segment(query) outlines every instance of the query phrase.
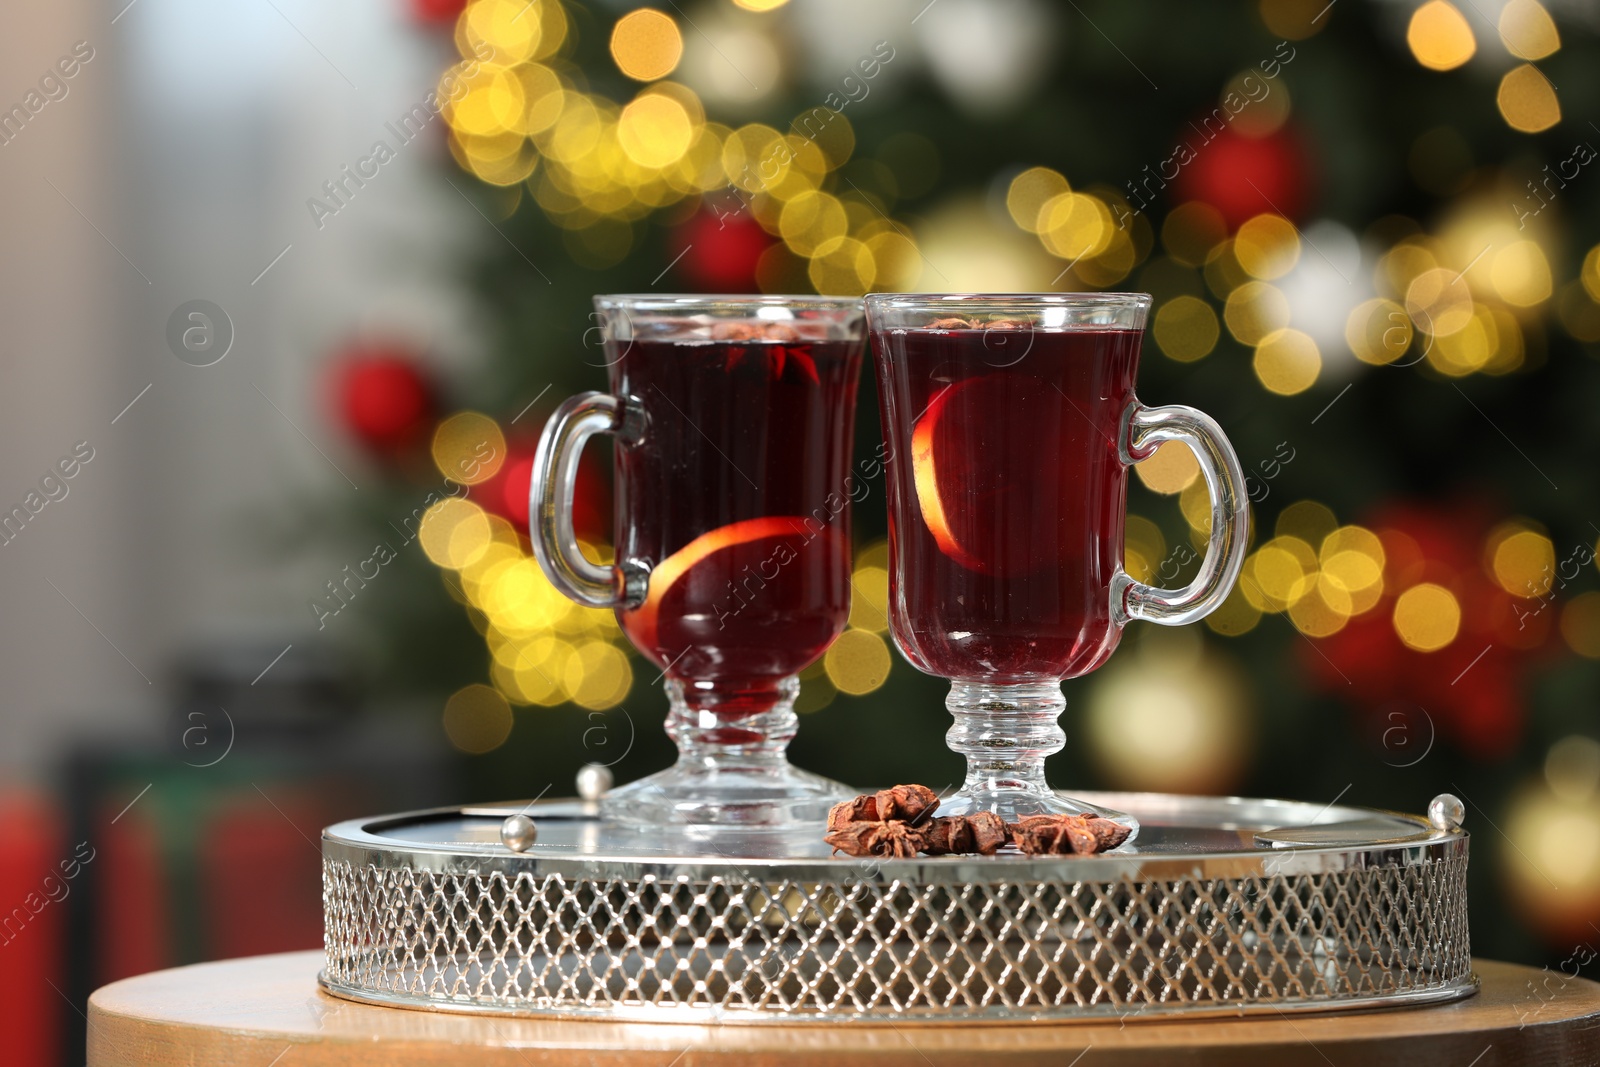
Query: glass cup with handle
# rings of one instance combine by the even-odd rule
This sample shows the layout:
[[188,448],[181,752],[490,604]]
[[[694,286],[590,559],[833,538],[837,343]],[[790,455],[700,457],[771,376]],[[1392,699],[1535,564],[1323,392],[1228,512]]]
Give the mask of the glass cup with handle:
[[[866,304],[889,454],[890,627],[898,648],[920,671],[950,679],[948,745],[968,759],[964,786],[939,806],[940,815],[994,810],[1010,821],[1033,814],[1101,814],[1138,829],[1131,817],[1057,794],[1045,783],[1044,758],[1066,744],[1057,719],[1066,706],[1060,682],[1085,675],[1107,661],[1131,619],[1175,626],[1199,620],[1219,606],[1237,580],[1246,548],[1248,517],[1243,471],[1231,446],[1213,419],[1189,407],[1146,407],[1134,395],[1137,364],[1150,297],[1141,293],[995,295],[869,294]],[[1212,500],[1209,542],[1195,579],[1181,590],[1157,589],[1134,579],[1122,567],[1127,469],[1167,441],[1181,441],[1194,450]]]
[[[848,787],[794,767],[784,752],[796,729],[797,674],[818,660],[845,626],[849,608],[851,565],[849,492],[855,401],[866,339],[860,300],[793,296],[597,296],[611,390],[573,396],[550,417],[536,454],[530,505],[532,543],[540,565],[555,587],[580,604],[613,609],[629,640],[661,671],[671,703],[665,728],[679,749],[675,766],[610,792],[601,803],[605,818],[636,824],[816,830],[830,806],[852,794]],[[585,441],[596,433],[610,434],[615,442],[615,563],[602,564],[585,556],[574,533],[572,505],[578,458]]]

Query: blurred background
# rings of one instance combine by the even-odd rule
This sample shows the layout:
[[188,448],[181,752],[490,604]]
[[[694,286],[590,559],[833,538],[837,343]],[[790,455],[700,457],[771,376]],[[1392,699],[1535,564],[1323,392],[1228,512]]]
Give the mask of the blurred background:
[[[663,695],[607,614],[568,605],[528,557],[526,495],[534,440],[556,402],[605,382],[590,295],[633,291],[1142,290],[1156,297],[1139,386],[1145,401],[1194,403],[1223,423],[1248,471],[1255,529],[1243,580],[1221,612],[1181,632],[1132,626],[1108,667],[1067,687],[1069,747],[1052,762],[1054,781],[1086,787],[1272,795],[1420,811],[1441,791],[1462,797],[1473,837],[1472,930],[1478,954],[1591,974],[1600,936],[1600,498],[1594,483],[1600,392],[1600,4],[1589,0],[1253,0],[1203,5],[1005,0],[696,0],[645,8],[626,0],[64,0],[0,13],[0,375],[0,679],[0,1011],[11,1064],[76,1061],[87,993],[105,981],[187,961],[320,945],[317,830],[334,819],[433,803],[570,793],[577,768],[598,761],[624,781],[668,764]],[[917,675],[887,643],[883,496],[874,490],[856,510],[857,565],[851,630],[804,678],[796,762],[854,783],[954,782],[941,681]],[[1209,515],[1189,453],[1167,447],[1137,469],[1125,552],[1135,576],[1177,585],[1196,569]],[[580,533],[602,553],[611,528],[603,450],[580,478]],[[863,459],[881,440],[869,382],[856,438]]]

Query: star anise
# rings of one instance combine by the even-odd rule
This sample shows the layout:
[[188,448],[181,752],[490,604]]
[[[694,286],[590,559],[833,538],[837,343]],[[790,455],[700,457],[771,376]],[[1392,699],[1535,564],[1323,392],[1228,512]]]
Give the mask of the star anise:
[[880,791],[874,795],[877,817],[882,820],[896,820],[917,821],[937,808],[939,802],[937,794],[927,786],[914,785],[898,785],[889,789]]
[[1112,820],[1090,815],[1036,815],[1027,817],[1009,826],[1012,840],[1021,851],[1030,855],[1091,855],[1111,850],[1122,844],[1131,833],[1131,829]]
[[991,855],[1010,841],[1010,836],[1004,821],[994,812],[977,812],[970,815],[934,818],[923,831],[924,851],[931,855],[958,854],[972,854]]
[[958,330],[972,328],[973,324],[971,320],[958,317],[946,317],[933,320],[927,327],[937,330]]
[[837,850],[852,856],[874,856],[900,858],[914,858],[923,847],[925,843],[919,831],[906,823],[897,821],[878,822],[874,821],[858,821],[826,834],[823,840]]

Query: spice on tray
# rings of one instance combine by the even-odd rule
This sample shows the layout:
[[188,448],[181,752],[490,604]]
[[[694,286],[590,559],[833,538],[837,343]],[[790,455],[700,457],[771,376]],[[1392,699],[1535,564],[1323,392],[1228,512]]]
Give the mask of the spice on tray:
[[1063,855],[1074,854],[1091,855],[1111,850],[1124,843],[1132,829],[1112,820],[1092,815],[1036,815],[1026,817],[1008,827],[1013,842],[1021,852],[1031,855]]
[[994,812],[978,812],[971,815],[932,819],[922,834],[924,841],[923,851],[930,855],[959,854],[974,854],[991,855],[1010,841],[1006,823]]
[[1094,815],[1035,815],[1007,825],[995,812],[977,812],[966,816],[933,817],[940,800],[928,787],[913,784],[896,786],[839,803],[830,810],[824,842],[849,855],[909,858],[921,853],[935,856],[951,854],[991,855],[1010,843],[1028,855],[1092,855],[1116,848],[1129,838],[1131,828]]

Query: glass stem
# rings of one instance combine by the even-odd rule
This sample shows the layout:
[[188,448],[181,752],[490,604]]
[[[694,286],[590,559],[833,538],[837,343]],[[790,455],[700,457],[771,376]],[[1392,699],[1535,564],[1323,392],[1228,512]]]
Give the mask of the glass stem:
[[786,748],[797,732],[798,718],[793,706],[799,691],[799,680],[792,676],[773,681],[745,684],[718,682],[690,682],[670,676],[665,683],[670,705],[665,729],[679,750],[679,765],[687,764],[717,770],[752,769],[787,765]]
[[954,682],[945,703],[955,720],[947,735],[948,747],[966,757],[967,767],[962,793],[971,796],[1001,791],[1051,796],[1045,776],[1044,759],[1065,747],[1066,735],[1057,720],[1067,705],[1059,682],[1001,684]]

